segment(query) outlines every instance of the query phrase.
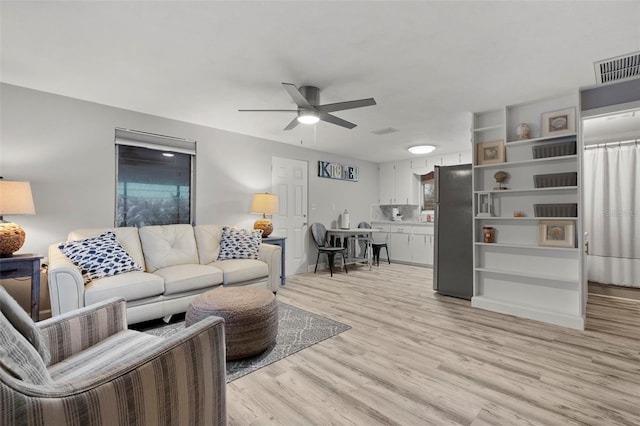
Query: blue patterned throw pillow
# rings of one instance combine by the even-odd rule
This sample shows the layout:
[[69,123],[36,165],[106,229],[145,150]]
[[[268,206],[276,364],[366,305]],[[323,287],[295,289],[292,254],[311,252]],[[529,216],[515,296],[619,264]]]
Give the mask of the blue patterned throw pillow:
[[222,231],[218,260],[239,259],[257,259],[259,248],[261,241],[262,230],[247,231],[225,226]]
[[76,265],[81,268],[85,284],[93,280],[132,271],[142,271],[141,266],[136,263],[117,240],[115,233],[108,231],[98,236],[82,240],[65,242],[57,247]]

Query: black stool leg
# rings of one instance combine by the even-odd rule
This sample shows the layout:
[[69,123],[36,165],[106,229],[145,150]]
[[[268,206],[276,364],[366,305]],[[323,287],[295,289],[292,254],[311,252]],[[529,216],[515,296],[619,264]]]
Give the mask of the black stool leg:
[[330,275],[332,278],[332,271],[334,263],[334,258],[335,254],[334,252],[330,252],[329,254],[328,252],[328,259],[330,270]]
[[380,250],[380,246],[373,246],[372,251],[373,249],[372,253],[373,257],[372,262],[375,262],[377,267],[378,265],[379,267],[379,260]]
[[386,251],[388,263],[390,264],[390,258],[388,248],[388,246],[384,246],[384,247]]
[[317,272],[317,268],[319,260],[320,252],[319,250],[318,253],[315,267],[314,272],[315,273]]

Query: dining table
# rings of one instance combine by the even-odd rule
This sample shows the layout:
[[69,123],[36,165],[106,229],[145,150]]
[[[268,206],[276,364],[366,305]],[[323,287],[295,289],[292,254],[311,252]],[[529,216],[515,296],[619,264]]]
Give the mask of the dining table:
[[[343,246],[346,242],[347,246],[347,255],[346,263],[354,263],[365,262],[369,267],[370,271],[372,268],[372,251],[371,246],[373,234],[375,232],[380,232],[383,230],[376,228],[331,228],[327,230],[327,240],[331,242],[333,236],[333,245],[338,246]],[[366,247],[366,256],[361,257],[357,257],[356,248],[356,243],[359,241],[364,242]]]

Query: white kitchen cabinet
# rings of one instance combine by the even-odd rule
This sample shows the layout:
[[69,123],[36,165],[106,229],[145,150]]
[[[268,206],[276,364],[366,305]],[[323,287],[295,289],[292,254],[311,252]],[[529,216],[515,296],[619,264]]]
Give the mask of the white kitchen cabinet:
[[418,204],[420,199],[419,196],[420,184],[418,175],[414,174],[409,161],[400,161],[396,162],[381,163],[379,166],[379,202],[382,204]]
[[390,225],[389,244],[389,254],[392,261],[403,262],[412,263],[411,247],[410,245],[411,233],[411,225]]
[[395,204],[395,163],[391,162],[392,163],[383,163],[379,165],[379,202],[382,204]]
[[413,225],[411,231],[411,239],[410,244],[412,252],[412,263],[423,265],[432,266],[433,264],[434,228],[432,225]]
[[433,266],[433,226],[428,225],[396,224],[391,224],[389,230],[389,251],[391,260],[396,262],[413,264],[427,266]]

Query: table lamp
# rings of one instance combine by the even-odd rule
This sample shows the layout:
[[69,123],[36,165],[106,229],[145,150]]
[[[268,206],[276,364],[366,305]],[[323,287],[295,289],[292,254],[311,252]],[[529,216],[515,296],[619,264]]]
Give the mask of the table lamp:
[[10,256],[21,248],[25,239],[25,233],[21,227],[14,223],[4,221],[2,215],[27,214],[35,214],[35,210],[32,195],[30,182],[8,181],[0,179],[0,256],[5,257]]
[[262,237],[266,237],[272,233],[273,227],[271,220],[266,217],[267,214],[274,214],[278,213],[278,196],[273,194],[263,193],[256,193],[253,197],[250,213],[263,214],[263,217],[257,220],[254,224],[254,229],[260,229],[263,230]]

